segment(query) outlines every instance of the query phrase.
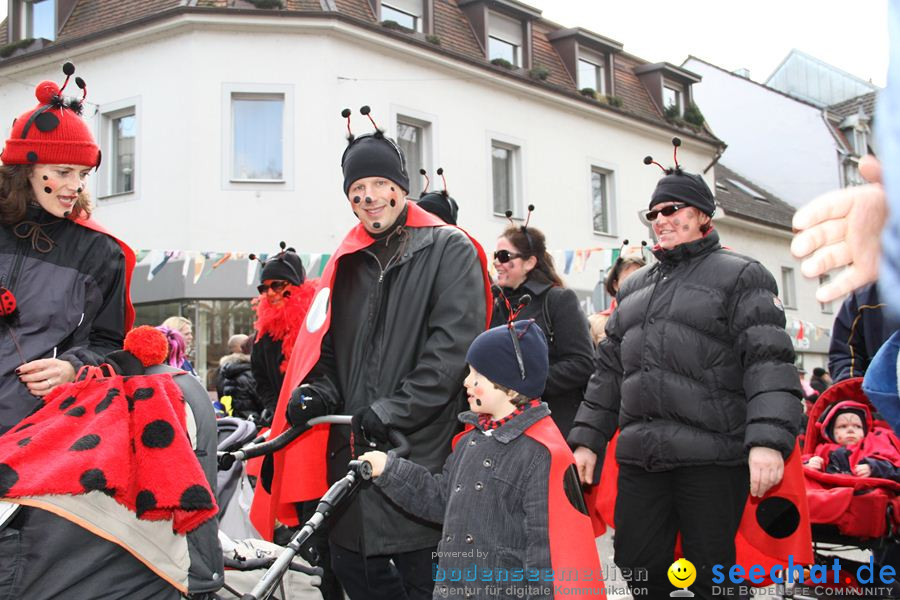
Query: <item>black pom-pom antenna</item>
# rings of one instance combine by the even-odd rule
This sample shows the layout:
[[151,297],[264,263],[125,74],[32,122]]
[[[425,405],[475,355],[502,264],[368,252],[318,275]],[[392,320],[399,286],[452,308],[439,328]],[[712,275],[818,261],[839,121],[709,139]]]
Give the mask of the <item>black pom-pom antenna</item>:
[[643,162],[646,165],[655,164],[667,175],[674,173],[681,174],[682,170],[678,162],[677,155],[678,146],[679,148],[682,143],[681,139],[677,137],[672,137],[673,151],[673,159],[675,164],[675,168],[666,168],[656,161],[649,155],[644,157]]

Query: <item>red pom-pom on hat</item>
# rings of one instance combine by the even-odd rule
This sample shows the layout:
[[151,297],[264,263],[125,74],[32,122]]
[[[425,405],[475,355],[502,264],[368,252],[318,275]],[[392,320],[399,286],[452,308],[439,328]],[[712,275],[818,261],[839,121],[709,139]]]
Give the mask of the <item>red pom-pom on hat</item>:
[[44,81],[37,85],[35,89],[35,96],[41,104],[50,104],[52,99],[60,93],[60,88],[55,82],[47,80],[49,81]]
[[126,336],[124,342],[124,349],[132,354],[146,367],[163,364],[168,356],[169,349],[168,342],[164,333],[154,327],[144,325],[131,330]]

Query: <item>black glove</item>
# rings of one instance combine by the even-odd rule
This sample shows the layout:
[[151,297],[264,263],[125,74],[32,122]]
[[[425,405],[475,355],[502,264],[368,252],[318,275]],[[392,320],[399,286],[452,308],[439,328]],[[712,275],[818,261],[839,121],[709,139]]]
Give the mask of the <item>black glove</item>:
[[388,441],[388,427],[381,420],[371,407],[363,407],[355,412],[352,418],[351,425],[355,436],[360,436],[365,439],[374,442],[379,442],[384,443]]
[[144,374],[144,367],[140,360],[131,353],[125,350],[118,350],[110,353],[104,357],[104,362],[108,363],[113,368],[117,374],[128,376]]
[[286,415],[288,423],[295,427],[305,426],[309,420],[328,414],[327,406],[317,393],[308,386],[300,386],[293,391],[287,408]]

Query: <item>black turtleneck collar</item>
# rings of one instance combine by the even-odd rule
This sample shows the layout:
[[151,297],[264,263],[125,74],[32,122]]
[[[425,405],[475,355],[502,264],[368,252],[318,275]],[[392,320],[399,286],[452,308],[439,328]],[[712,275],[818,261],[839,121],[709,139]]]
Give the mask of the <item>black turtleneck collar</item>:
[[534,299],[539,296],[553,285],[550,283],[545,283],[536,281],[530,277],[517,288],[501,287],[503,293],[509,300],[517,299],[528,292]]
[[369,235],[376,241],[382,240],[396,231],[398,227],[404,227],[406,224],[408,213],[408,203],[407,203],[395,221],[389,226],[385,227],[377,233],[369,232]]
[[721,248],[718,232],[714,229],[702,238],[681,244],[670,250],[666,250],[657,246],[653,250],[653,254],[661,263],[672,264],[678,263],[689,259],[707,254]]

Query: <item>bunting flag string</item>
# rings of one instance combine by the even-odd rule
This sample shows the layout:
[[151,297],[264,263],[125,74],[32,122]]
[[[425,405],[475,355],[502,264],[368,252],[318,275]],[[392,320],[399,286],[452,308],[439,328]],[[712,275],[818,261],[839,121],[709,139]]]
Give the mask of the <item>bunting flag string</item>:
[[[182,277],[188,278],[189,272],[193,271],[193,282],[196,283],[229,261],[246,261],[247,267],[246,280],[248,285],[252,285],[259,272],[260,264],[257,260],[249,260],[249,253],[233,251],[196,251],[145,249],[136,250],[136,264],[149,266],[147,277],[150,282],[171,263],[181,261]],[[300,256],[309,277],[319,277],[331,255],[327,253],[301,253]],[[260,260],[265,261],[270,255],[266,253],[256,253]],[[211,268],[206,270],[207,261]]]

